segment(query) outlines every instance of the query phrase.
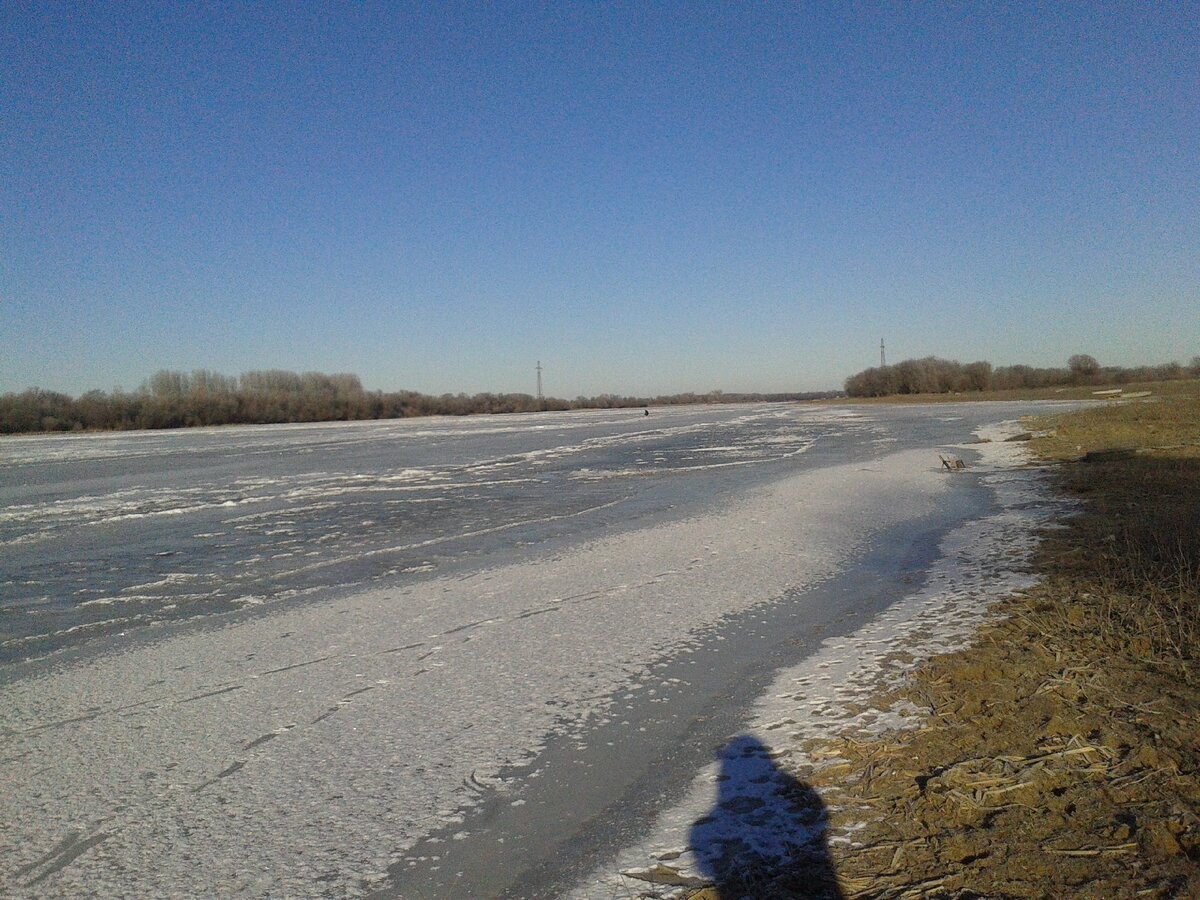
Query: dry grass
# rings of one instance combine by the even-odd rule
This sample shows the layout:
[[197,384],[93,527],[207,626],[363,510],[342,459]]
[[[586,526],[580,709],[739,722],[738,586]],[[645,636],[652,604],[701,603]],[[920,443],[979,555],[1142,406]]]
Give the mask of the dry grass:
[[[1045,458],[1060,460],[1064,485],[1085,500],[1087,513],[1073,524],[1073,551],[1056,559],[1055,574],[1087,587],[1108,647],[1155,658],[1165,654],[1194,662],[1200,655],[1200,382],[1180,382],[1175,392],[1155,399],[1108,405],[1038,423],[1047,433],[1033,442],[1034,451]],[[1128,459],[1103,459],[1105,451],[1132,450]],[[1186,666],[1183,675],[1195,675]]]
[[1034,451],[1044,458],[1063,461],[1079,458],[1089,452],[1117,449],[1132,449],[1139,455],[1165,460],[1200,458],[1200,381],[1191,380],[1139,386],[1138,390],[1150,390],[1152,395],[1142,399],[1098,404],[1091,409],[1043,420],[1042,426],[1050,430],[1050,434],[1035,441]]

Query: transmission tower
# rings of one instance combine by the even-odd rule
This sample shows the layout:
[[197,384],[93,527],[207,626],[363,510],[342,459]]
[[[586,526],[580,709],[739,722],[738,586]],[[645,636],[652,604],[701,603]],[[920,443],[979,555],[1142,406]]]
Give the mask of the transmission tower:
[[885,347],[883,338],[881,338],[880,345],[880,352],[881,368],[886,367]]
[[544,399],[543,393],[542,376],[542,367],[539,359],[536,368],[537,399],[540,401]]

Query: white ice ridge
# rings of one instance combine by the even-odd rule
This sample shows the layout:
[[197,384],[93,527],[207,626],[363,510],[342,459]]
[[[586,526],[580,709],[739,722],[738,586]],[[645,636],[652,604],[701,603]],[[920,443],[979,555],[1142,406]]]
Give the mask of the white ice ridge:
[[664,863],[677,870],[682,879],[709,880],[720,867],[723,848],[737,847],[739,855],[777,862],[805,849],[810,840],[852,841],[850,833],[828,835],[818,801],[797,812],[794,780],[790,799],[782,786],[814,763],[801,748],[806,741],[840,733],[851,727],[865,737],[904,727],[912,709],[856,711],[871,697],[899,683],[923,659],[966,646],[996,600],[1033,584],[1028,563],[1037,542],[1036,532],[1072,506],[1046,489],[1046,470],[1027,466],[1026,445],[1003,440],[1021,430],[1015,421],[979,429],[977,436],[990,442],[953,448],[980,452],[968,471],[981,472],[981,481],[994,492],[996,507],[992,514],[956,529],[943,540],[924,587],[900,599],[874,620],[851,635],[827,639],[816,654],[778,674],[750,711],[744,730],[716,753],[716,759],[696,776],[685,800],[659,816],[647,837],[596,870],[567,895],[570,900],[607,900],[635,896],[676,896],[683,888],[651,885],[629,873],[645,873]]
[[643,676],[651,663],[716,621],[832,575],[882,530],[931,513],[950,482],[929,452],[911,451],[873,459],[868,469],[854,464],[808,470],[758,489],[719,511],[610,537],[547,558],[279,611],[260,618],[181,634],[8,682],[0,688],[0,822],[0,884],[13,896],[357,896],[384,881],[387,868],[423,837],[446,826],[477,799],[480,784],[506,790],[501,771],[529,760],[555,732],[569,734],[612,715],[609,698]]

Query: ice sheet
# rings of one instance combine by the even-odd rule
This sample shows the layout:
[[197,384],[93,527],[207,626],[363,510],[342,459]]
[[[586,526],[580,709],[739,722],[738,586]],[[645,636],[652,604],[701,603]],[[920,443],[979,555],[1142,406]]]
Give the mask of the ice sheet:
[[[539,563],[486,570],[462,579],[436,578],[403,590],[378,591],[114,653],[10,684],[3,689],[4,779],[0,817],[15,825],[4,835],[3,878],[29,895],[118,894],[134,871],[139,894],[238,893],[250,896],[352,895],[376,882],[416,839],[454,820],[484,786],[503,788],[500,772],[533,756],[551,734],[578,731],[610,714],[611,698],[666,649],[686,643],[688,632],[832,572],[878,529],[925,510],[948,483],[931,465],[931,454],[912,451],[880,459],[868,473],[853,464],[806,472],[753,492],[720,515],[699,516],[601,540]],[[52,850],[63,841],[94,841],[83,854]]]
[[[745,727],[696,778],[685,800],[658,817],[647,837],[589,875],[568,895],[571,900],[597,900],[633,896],[675,896],[682,887],[654,887],[639,877],[665,861],[684,880],[710,877],[725,848],[736,845],[744,856],[781,863],[816,840],[851,840],[852,829],[833,835],[825,834],[825,819],[797,806],[778,783],[791,777],[800,781],[804,767],[831,763],[806,757],[803,742],[853,729],[863,739],[906,726],[909,708],[858,711],[873,696],[893,686],[923,659],[964,646],[996,600],[1033,583],[1027,563],[1037,542],[1036,531],[1069,510],[1070,502],[1047,491],[1044,470],[1025,466],[1029,457],[1023,444],[1003,441],[1023,428],[1012,420],[978,429],[979,437],[990,442],[958,448],[978,452],[980,460],[972,465],[996,496],[996,511],[947,535],[925,585],[850,636],[828,639],[816,654],[778,673],[772,686],[750,709]],[[743,759],[741,766],[757,767],[748,778],[733,772],[736,789],[729,789],[730,761]]]

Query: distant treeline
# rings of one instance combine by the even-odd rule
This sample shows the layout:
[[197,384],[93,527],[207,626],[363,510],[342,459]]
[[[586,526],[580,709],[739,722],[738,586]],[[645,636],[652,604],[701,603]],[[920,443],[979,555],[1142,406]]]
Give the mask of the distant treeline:
[[92,390],[79,397],[38,389],[0,395],[0,433],[95,430],[154,429],[233,424],[262,424],[396,418],[422,416],[509,413],[590,408],[616,408],[715,402],[775,401],[818,399],[831,393],[762,394],[691,393],[645,398],[607,394],[570,401],[554,398],[539,399],[527,394],[447,394],[433,396],[411,391],[386,392],[365,390],[357,376],[348,374],[297,373],[277,370],[248,372],[237,378],[199,369],[190,373],[161,370],[134,392]]
[[1086,385],[1116,385],[1145,381],[1171,380],[1200,376],[1200,356],[1194,357],[1186,367],[1178,363],[1130,368],[1101,366],[1093,356],[1078,354],[1069,358],[1066,368],[1040,368],[1018,365],[993,368],[991,363],[982,361],[965,364],[935,357],[904,361],[894,365],[870,368],[849,377],[845,383],[846,394],[856,397],[875,397],[902,394],[959,393],[1014,389],[1029,389]]

